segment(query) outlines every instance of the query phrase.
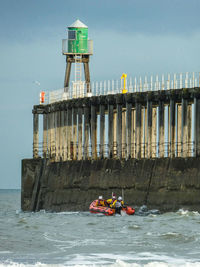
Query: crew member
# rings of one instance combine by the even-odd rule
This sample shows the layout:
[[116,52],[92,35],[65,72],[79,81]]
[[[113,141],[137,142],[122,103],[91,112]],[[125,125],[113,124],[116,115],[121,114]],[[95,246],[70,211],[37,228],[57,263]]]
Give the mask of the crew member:
[[107,203],[110,208],[115,208],[115,204],[117,200],[116,201],[116,196],[113,194],[112,198],[107,200]]
[[117,201],[115,203],[115,213],[121,214],[121,210],[124,206],[124,202],[121,196],[119,196]]
[[97,206],[105,206],[105,199],[104,201],[103,196],[99,196],[97,203]]

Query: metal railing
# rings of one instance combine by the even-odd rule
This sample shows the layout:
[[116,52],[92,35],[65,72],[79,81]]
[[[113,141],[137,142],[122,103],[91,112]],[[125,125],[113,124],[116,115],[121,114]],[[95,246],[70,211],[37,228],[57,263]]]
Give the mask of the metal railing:
[[[200,72],[193,72],[191,73],[187,72],[185,73],[161,75],[162,76],[156,75],[156,77],[150,76],[145,76],[143,80],[141,76],[140,77],[130,78],[126,80],[126,88],[128,93],[140,92],[155,91],[163,90],[176,89],[189,88],[200,87]],[[122,93],[123,84],[122,86],[122,80],[107,80],[109,81],[91,82],[90,87],[91,94],[87,93],[88,89],[88,85],[82,81],[79,87],[76,82],[72,82],[69,88],[63,88],[58,90],[50,91],[46,91],[45,100],[44,104],[52,103],[64,100],[74,99],[79,98],[91,96],[97,96],[104,95],[117,94]]]

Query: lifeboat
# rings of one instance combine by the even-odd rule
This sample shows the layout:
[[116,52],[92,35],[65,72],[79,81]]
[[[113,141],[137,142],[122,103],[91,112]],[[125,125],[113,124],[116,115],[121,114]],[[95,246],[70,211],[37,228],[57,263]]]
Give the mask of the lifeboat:
[[111,216],[115,214],[115,209],[112,209],[108,207],[102,206],[97,206],[98,200],[94,200],[90,205],[89,210],[92,213],[99,213],[109,216]]
[[[90,204],[89,211],[92,213],[98,214],[97,213],[103,214],[109,216],[111,216],[115,214],[115,209],[113,209],[109,207],[103,206],[99,206],[97,205],[98,201],[99,200],[95,200]],[[128,215],[133,215],[135,213],[135,209],[129,206],[125,206],[127,207],[122,208],[122,211],[126,213]]]
[[127,208],[122,208],[122,211],[126,212],[127,215],[134,215],[135,211],[136,210],[129,206],[125,207]]

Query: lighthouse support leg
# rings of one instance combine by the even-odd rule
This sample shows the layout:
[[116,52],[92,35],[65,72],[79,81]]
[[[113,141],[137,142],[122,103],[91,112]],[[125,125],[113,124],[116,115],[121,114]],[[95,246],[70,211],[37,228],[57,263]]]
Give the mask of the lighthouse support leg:
[[64,86],[64,91],[67,92],[68,92],[69,84],[71,69],[71,62],[72,64],[71,60],[73,60],[69,57],[66,57],[66,62],[67,62],[65,75]]
[[90,83],[90,79],[89,64],[89,58],[90,57],[84,59],[84,66],[85,78],[87,89],[87,93],[91,93]]

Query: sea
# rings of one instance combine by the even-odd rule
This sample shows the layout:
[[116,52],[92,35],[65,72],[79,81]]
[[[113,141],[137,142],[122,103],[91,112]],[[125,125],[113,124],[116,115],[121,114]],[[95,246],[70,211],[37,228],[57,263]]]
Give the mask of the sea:
[[20,208],[20,190],[0,190],[0,267],[7,266],[29,267],[36,266],[42,267],[51,266],[61,267],[62,266],[83,266],[138,267],[143,266],[147,267],[188,266],[200,266],[200,214],[196,211],[191,211],[180,209],[175,212],[171,212],[160,214],[140,214],[131,216],[125,215],[108,216],[92,214],[88,212],[69,212],[53,213],[42,211],[34,213],[32,212],[22,212]]

